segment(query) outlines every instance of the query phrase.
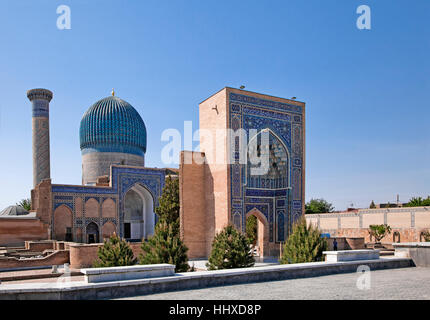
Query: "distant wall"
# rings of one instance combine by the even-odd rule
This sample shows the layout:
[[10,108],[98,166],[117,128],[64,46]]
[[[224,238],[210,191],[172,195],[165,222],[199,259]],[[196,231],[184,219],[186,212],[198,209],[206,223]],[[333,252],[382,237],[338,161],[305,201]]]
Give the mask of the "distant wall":
[[365,249],[365,240],[363,237],[357,238],[333,237],[335,238],[332,238],[327,239],[328,248],[326,249],[330,251],[334,249],[334,244],[333,246],[334,239],[336,239],[337,243],[337,249],[340,250],[350,250]]
[[392,232],[382,239],[382,243],[403,242],[417,242],[422,241],[422,233],[430,229],[430,207],[416,207],[412,208],[397,208],[375,209],[362,209],[351,212],[320,214],[310,214],[306,215],[307,222],[316,225],[321,229],[323,233],[329,233],[331,237],[341,237],[358,238],[363,237],[366,243],[376,241],[370,237],[368,230],[369,226],[373,224],[387,224],[392,228]]

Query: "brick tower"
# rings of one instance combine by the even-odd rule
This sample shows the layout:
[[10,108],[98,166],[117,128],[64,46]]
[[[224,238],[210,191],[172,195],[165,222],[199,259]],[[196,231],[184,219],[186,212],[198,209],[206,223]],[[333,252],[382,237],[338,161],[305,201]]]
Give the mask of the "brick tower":
[[33,186],[35,186],[45,179],[50,179],[50,150],[49,127],[49,104],[53,96],[52,92],[46,89],[34,89],[27,91],[27,97],[32,103],[32,138],[33,160]]

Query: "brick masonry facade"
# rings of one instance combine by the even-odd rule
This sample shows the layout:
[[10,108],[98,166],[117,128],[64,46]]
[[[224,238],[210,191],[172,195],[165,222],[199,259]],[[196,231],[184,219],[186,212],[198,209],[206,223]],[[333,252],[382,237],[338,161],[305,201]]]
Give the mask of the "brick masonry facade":
[[[305,103],[231,88],[225,88],[199,104],[200,133],[200,153],[185,152],[181,153],[180,172],[181,211],[181,234],[186,245],[190,248],[189,258],[203,258],[210,254],[212,240],[226,225],[232,224],[245,233],[246,220],[249,215],[255,215],[259,222],[259,249],[262,256],[278,256],[281,243],[288,237],[292,223],[304,212],[305,168]],[[270,146],[275,146],[283,157],[279,163],[285,162],[285,176],[277,176],[273,179],[267,177],[255,180],[249,179],[249,164],[239,162],[240,144],[229,135],[242,130],[251,141],[265,131],[269,132]],[[234,133],[226,132],[230,128]],[[251,136],[255,130],[257,136]]]

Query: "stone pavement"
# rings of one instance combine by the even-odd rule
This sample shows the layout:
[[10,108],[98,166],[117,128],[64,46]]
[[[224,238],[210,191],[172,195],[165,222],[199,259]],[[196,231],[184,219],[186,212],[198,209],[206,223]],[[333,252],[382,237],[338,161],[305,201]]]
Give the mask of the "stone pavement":
[[206,299],[221,300],[227,299],[236,300],[242,300],[246,299],[257,300],[297,299],[302,300],[310,299],[327,300],[341,300],[368,299],[372,300],[387,299],[425,299],[430,300],[430,268],[405,268],[401,269],[379,270],[370,272],[370,290],[359,290],[356,284],[360,275],[356,273],[341,274],[307,278],[226,286],[203,289],[170,292],[127,298],[137,300],[171,299],[176,300],[202,300]]

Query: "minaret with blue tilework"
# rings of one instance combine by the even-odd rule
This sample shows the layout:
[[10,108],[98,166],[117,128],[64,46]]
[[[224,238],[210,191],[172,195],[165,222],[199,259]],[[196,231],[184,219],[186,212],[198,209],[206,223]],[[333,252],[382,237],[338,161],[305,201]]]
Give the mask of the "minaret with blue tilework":
[[33,159],[33,186],[36,187],[43,179],[50,179],[50,150],[49,127],[49,104],[53,96],[52,92],[46,89],[34,89],[27,91],[27,96],[32,104],[32,137]]

